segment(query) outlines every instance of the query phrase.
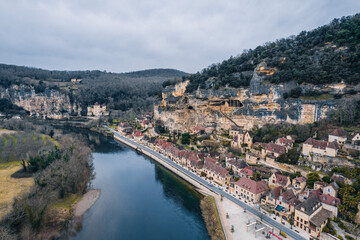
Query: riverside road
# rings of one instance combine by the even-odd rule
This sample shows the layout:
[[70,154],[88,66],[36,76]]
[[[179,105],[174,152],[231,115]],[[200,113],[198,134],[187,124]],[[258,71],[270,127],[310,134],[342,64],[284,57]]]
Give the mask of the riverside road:
[[277,229],[279,229],[290,237],[297,240],[306,240],[306,239],[287,227],[277,222],[271,218],[263,214],[258,210],[250,206],[215,186],[211,185],[206,181],[200,177],[175,163],[161,154],[156,152],[149,148],[127,138],[122,136],[112,129],[106,126],[104,127],[113,133],[113,134],[122,139],[126,142],[128,142],[132,144],[145,151],[147,151],[161,159],[172,166],[179,171],[185,174],[209,189],[212,191],[217,193],[230,200],[244,209],[249,212],[253,214],[262,218],[262,221],[268,224]]

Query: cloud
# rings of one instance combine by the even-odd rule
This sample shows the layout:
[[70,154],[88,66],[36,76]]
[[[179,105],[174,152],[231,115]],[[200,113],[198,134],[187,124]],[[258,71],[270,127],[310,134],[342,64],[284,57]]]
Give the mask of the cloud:
[[262,0],[227,0],[223,1],[207,0],[188,1],[148,0],[121,1],[115,0],[62,0],[36,0],[30,1],[20,0],[0,1],[0,62],[5,63],[53,69],[81,70],[94,69],[121,72],[152,68],[175,68],[189,72],[196,72],[209,65],[239,54],[245,49],[253,48],[266,42],[296,34],[303,30],[310,30],[342,16],[356,14],[360,9],[360,2],[356,0],[321,0],[295,1],[279,0],[270,1]]

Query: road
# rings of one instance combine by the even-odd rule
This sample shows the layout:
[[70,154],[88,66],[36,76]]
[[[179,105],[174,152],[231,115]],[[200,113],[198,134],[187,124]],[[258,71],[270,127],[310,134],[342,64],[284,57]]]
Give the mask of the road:
[[271,218],[263,214],[258,210],[248,205],[224,191],[219,189],[200,177],[184,168],[178,165],[161,154],[156,152],[149,148],[129,139],[124,137],[109,127],[105,126],[105,128],[109,130],[115,134],[118,137],[126,141],[127,141],[141,149],[148,151],[159,158],[166,162],[175,168],[203,185],[209,189],[227,198],[247,211],[257,216],[261,216],[263,221],[268,224],[272,226],[276,229],[279,229],[290,237],[297,240],[306,240],[306,239],[287,227],[277,222]]

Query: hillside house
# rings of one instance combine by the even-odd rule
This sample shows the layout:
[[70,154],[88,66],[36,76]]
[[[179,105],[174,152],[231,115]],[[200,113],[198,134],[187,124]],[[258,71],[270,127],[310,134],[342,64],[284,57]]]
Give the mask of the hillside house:
[[336,142],[341,145],[343,145],[347,140],[347,134],[345,130],[341,128],[340,129],[336,129],[329,134],[328,138],[328,142]]
[[273,189],[266,194],[266,197],[261,199],[261,203],[262,205],[267,207],[268,209],[272,209],[276,207],[277,202],[280,196],[280,194],[285,190],[280,186]]
[[279,138],[274,142],[277,144],[283,146],[287,149],[289,149],[293,147],[293,145],[294,141],[288,136],[287,138]]
[[94,105],[90,106],[87,107],[87,116],[92,116],[99,117],[104,115],[105,116],[109,114],[110,113],[106,111],[106,106],[105,104],[101,104],[95,103]]
[[235,175],[239,175],[240,177],[240,174],[241,170],[248,166],[248,165],[245,161],[241,160],[230,160],[226,162],[226,166],[228,169],[232,169],[232,170],[234,174]]
[[302,154],[306,156],[311,156],[311,154],[315,154],[323,156],[335,157],[339,148],[337,142],[328,142],[320,140],[316,140],[311,138],[308,138],[303,144]]
[[260,160],[260,156],[255,153],[251,152],[250,153],[246,153],[246,154],[245,158],[247,163],[250,164],[258,164],[256,163]]
[[327,184],[321,181],[316,181],[314,184],[314,188],[312,189],[316,190],[321,189],[321,192]]
[[270,188],[274,188],[280,186],[284,188],[287,188],[291,183],[289,176],[285,176],[279,173],[273,173],[269,179],[268,182]]
[[309,195],[311,196],[315,194],[319,197],[320,201],[322,204],[323,208],[331,212],[331,215],[337,217],[338,215],[338,206],[341,202],[339,198],[335,197],[332,196],[328,194],[322,193],[319,191],[314,191]]
[[297,177],[292,180],[292,185],[296,195],[298,194],[305,189],[306,185],[306,183],[307,179],[305,177],[299,176],[301,177]]
[[236,126],[232,125],[229,130],[229,136],[233,137],[240,134],[244,134],[243,133],[242,129]]
[[244,133],[243,133],[242,129],[241,132],[238,134],[233,136],[233,138],[231,142],[231,147],[234,148],[238,149],[242,148],[242,145],[245,144],[249,147],[251,147],[253,143],[252,140],[252,138],[249,132],[248,131]]
[[211,179],[217,183],[222,186],[225,186],[229,184],[231,177],[227,170],[224,168],[218,165],[212,161],[207,158],[205,158],[203,170],[204,174],[205,172],[207,176],[210,180]]
[[242,177],[250,178],[252,177],[254,173],[253,169],[249,166],[244,168],[240,171],[240,172],[239,176]]
[[338,182],[340,182],[351,185],[352,183],[353,182],[349,179],[339,174],[334,173],[330,179],[333,181]]
[[337,197],[338,192],[339,188],[339,187],[336,182],[333,182],[323,188],[323,192],[324,194],[328,194],[333,197]]
[[265,152],[265,155],[269,155],[268,154],[272,155],[277,158],[278,157],[282,154],[283,154],[287,152],[287,150],[284,146],[273,143],[268,143],[264,149],[261,150]]
[[260,200],[262,196],[266,195],[269,189],[267,185],[264,181],[261,181],[257,182],[248,178],[244,177],[243,177],[235,183],[235,190],[236,194],[245,199],[254,203],[258,203]]
[[299,228],[311,234],[311,236],[315,238],[319,237],[322,230],[325,226],[329,217],[331,216],[331,212],[323,208],[322,204],[318,196],[314,194],[305,201],[296,206],[295,209],[294,225]]
[[352,141],[351,141],[353,145],[360,145],[360,133],[357,133],[352,139]]

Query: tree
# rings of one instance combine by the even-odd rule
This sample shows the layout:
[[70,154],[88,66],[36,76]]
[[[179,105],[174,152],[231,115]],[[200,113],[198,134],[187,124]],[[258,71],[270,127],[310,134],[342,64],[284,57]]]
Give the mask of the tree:
[[188,133],[183,133],[181,137],[181,143],[185,145],[191,144],[190,143],[190,134]]
[[314,184],[316,181],[320,181],[320,177],[318,173],[316,172],[312,173],[307,174],[307,186],[310,186],[308,187],[313,188],[314,186]]

